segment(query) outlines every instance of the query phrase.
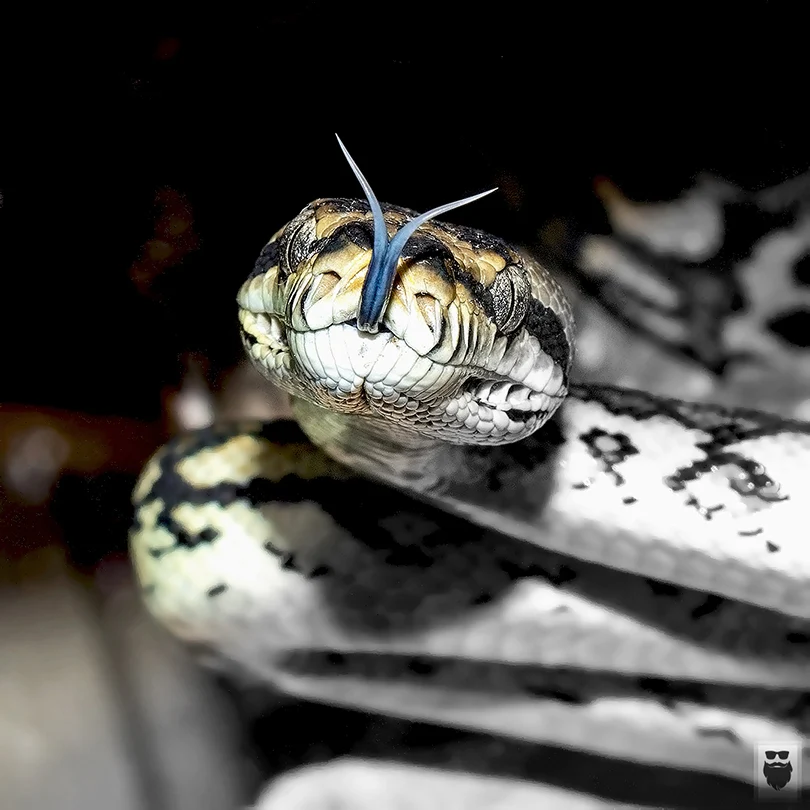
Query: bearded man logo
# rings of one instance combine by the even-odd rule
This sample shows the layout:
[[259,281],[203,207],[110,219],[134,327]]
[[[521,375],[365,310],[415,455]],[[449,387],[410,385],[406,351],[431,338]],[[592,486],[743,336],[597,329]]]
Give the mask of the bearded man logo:
[[780,790],[786,786],[790,781],[793,770],[793,766],[790,760],[790,751],[786,750],[766,750],[763,768],[763,773],[768,785],[775,790]]

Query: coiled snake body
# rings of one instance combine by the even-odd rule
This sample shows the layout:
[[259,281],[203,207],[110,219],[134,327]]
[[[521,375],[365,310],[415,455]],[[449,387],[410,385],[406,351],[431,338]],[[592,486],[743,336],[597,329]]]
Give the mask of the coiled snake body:
[[485,232],[419,219],[408,239],[395,240],[416,214],[377,203],[357,169],[369,200],[324,199],[313,202],[271,239],[238,295],[245,350],[261,373],[293,395],[297,422],[220,426],[178,437],[155,454],[136,486],[132,553],[151,613],[183,639],[205,648],[240,674],[300,696],[503,735],[751,779],[751,745],[769,739],[803,741],[810,730],[810,556],[806,539],[809,518],[810,425],[764,413],[670,400],[626,388],[570,384],[574,337],[571,311],[559,286],[540,263]]

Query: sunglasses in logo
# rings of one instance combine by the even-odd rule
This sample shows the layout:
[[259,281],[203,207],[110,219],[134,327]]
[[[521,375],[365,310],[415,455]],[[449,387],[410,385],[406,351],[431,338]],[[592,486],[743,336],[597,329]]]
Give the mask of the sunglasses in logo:
[[786,750],[778,751],[769,750],[764,752],[767,759],[774,759],[777,757],[782,760],[788,760],[790,752]]

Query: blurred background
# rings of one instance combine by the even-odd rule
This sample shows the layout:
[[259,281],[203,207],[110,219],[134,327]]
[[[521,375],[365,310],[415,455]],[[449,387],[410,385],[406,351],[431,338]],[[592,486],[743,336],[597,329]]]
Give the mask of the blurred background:
[[222,418],[278,415],[286,407],[244,366],[236,325],[234,294],[268,238],[313,198],[360,194],[332,134],[338,131],[381,199],[421,210],[497,185],[500,192],[454,214],[454,220],[534,245],[549,221],[567,220],[586,230],[603,216],[593,181],[606,175],[635,200],[671,200],[700,172],[712,172],[745,189],[758,190],[798,175],[810,167],[806,112],[806,50],[791,7],[762,2],[711,19],[703,6],[661,6],[621,17],[589,7],[514,12],[448,5],[442,9],[416,4],[351,11],[335,3],[307,2],[212,14],[140,11],[109,21],[60,12],[10,25],[5,32],[3,159],[0,168],[0,352],[0,808],[232,808],[251,802],[261,781],[296,763],[321,760],[386,735],[362,716],[234,693],[200,671],[143,616],[132,582],[126,547],[131,488],[143,462],[172,432]]

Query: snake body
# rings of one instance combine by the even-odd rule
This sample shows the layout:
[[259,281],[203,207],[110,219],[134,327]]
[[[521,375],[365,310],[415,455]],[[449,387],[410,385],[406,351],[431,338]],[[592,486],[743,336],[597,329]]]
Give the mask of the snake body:
[[[395,258],[389,289],[373,289],[370,267],[416,213],[368,200],[318,199],[272,237],[237,297],[247,353],[260,372],[292,395],[297,422],[219,426],[175,438],[151,459],[136,486],[132,554],[149,609],[169,629],[242,676],[305,697],[525,739],[751,779],[750,744],[769,739],[803,741],[810,731],[810,554],[807,547],[810,424],[750,410],[689,403],[628,389],[570,383],[574,336],[570,306],[545,267],[519,250],[479,230],[423,220]],[[380,306],[360,306],[373,293]]]

